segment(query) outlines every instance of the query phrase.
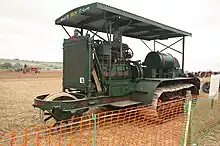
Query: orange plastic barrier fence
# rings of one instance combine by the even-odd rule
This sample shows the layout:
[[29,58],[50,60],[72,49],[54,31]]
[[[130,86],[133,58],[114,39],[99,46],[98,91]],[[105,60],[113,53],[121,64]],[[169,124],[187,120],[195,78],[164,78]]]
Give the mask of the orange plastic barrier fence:
[[159,106],[157,110],[152,106],[142,106],[110,111],[100,113],[96,114],[88,115],[82,117],[60,122],[60,126],[56,127],[49,125],[45,128],[40,127],[36,128],[28,129],[27,128],[22,132],[17,132],[17,133],[13,131],[5,136],[4,139],[0,140],[0,145],[7,145],[11,146],[20,145],[27,146],[31,145],[40,146],[85,146],[108,146],[112,145],[119,146],[145,146],[152,145],[161,146],[165,145],[170,146],[176,146],[180,145],[181,138],[184,125],[184,115],[183,100],[168,102]]

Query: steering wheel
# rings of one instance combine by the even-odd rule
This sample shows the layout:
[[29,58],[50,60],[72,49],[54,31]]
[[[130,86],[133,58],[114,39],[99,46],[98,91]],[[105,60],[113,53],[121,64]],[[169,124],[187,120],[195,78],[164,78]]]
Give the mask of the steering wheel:
[[126,46],[125,50],[124,54],[125,52],[124,56],[127,58],[132,58],[134,55],[133,50],[131,48],[127,47]]

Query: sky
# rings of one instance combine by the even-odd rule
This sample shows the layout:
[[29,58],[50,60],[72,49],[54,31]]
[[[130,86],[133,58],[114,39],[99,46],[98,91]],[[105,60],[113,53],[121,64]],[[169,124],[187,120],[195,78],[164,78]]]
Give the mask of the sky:
[[[68,0],[11,0],[1,0],[0,11],[0,58],[8,58],[12,59],[17,58],[27,60],[52,61],[62,61],[62,47],[63,39],[68,37],[62,27],[55,25],[55,20],[62,15],[70,10],[80,6],[94,2],[100,2],[141,16],[185,31],[192,33],[192,37],[187,37],[185,41],[185,70],[191,71],[206,70],[220,70],[220,52],[218,53],[220,46],[220,0],[186,0],[182,1],[174,0],[137,0],[133,1],[123,0],[82,0],[78,1]],[[135,54],[133,60],[144,60],[149,51],[141,41],[128,38],[124,38],[123,41],[129,45],[133,50]],[[165,53],[170,53],[176,57],[181,62],[181,55],[170,50]],[[181,43],[172,46],[181,52]],[[163,42],[167,45],[173,43],[176,39]],[[146,42],[149,46],[153,46],[153,42]],[[164,49],[161,45],[157,44],[158,49]],[[74,29],[68,29],[72,35]]]

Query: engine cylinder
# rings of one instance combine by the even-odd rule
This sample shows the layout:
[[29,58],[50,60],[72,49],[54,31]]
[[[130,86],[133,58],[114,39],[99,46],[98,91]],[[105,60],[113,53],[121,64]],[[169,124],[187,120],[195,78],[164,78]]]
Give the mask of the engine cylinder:
[[180,66],[180,65],[177,59],[170,54],[166,54],[159,52],[152,52],[148,53],[143,64],[144,65],[145,65],[149,68],[155,69],[162,68],[168,68],[166,69],[175,68],[179,68]]

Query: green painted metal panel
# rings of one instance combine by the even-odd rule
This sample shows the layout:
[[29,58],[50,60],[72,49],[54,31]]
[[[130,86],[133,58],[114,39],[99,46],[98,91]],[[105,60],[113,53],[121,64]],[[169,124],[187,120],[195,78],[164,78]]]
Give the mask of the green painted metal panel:
[[[119,80],[111,80],[111,84],[112,88],[111,95],[114,96],[124,96],[132,93],[135,89],[135,82],[131,82],[133,81],[130,79],[121,79]],[[107,79],[107,84],[108,86],[109,82]]]
[[89,66],[88,61],[89,63],[88,58],[89,53],[88,50],[88,38],[86,37],[81,37],[76,40],[64,40],[63,49],[63,87],[66,88],[75,88],[79,89],[86,90],[86,86],[88,85],[88,74],[89,76],[88,69]]
[[157,87],[161,82],[160,80],[148,80],[142,79],[144,80],[141,80],[137,83],[135,87],[135,91],[132,95],[132,100],[142,102],[144,104],[151,104],[154,97],[154,93]]

